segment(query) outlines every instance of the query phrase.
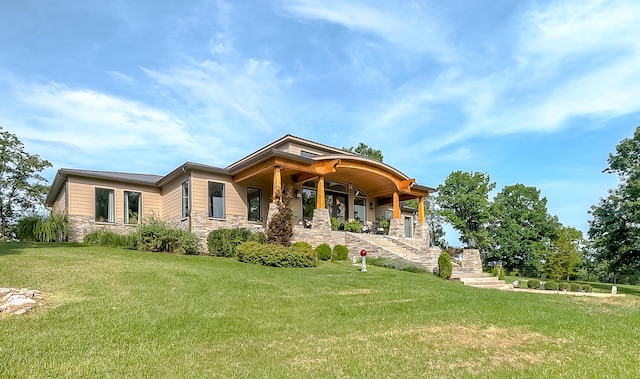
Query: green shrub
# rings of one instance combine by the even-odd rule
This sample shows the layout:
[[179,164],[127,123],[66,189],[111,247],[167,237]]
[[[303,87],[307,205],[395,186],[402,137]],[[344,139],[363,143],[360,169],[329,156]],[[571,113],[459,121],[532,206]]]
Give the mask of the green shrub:
[[83,241],[86,244],[104,246],[130,248],[135,248],[137,245],[137,234],[133,233],[126,235],[119,234],[105,229],[98,229],[100,230],[95,230],[85,235]]
[[53,212],[46,218],[36,215],[28,216],[18,221],[16,228],[16,234],[19,239],[31,240],[39,242],[62,242],[68,239],[70,228],[67,215],[55,212]]
[[453,268],[451,261],[451,258],[449,254],[445,252],[444,252],[442,253],[441,253],[438,259],[438,268],[439,276],[444,279],[448,279],[451,277]]
[[355,220],[354,220],[347,222],[344,227],[344,230],[350,232],[361,233],[362,231],[362,225],[359,221]]
[[347,247],[344,245],[338,244],[334,246],[331,259],[334,260],[347,260],[348,258],[349,251]]
[[505,278],[505,270],[501,264],[496,264],[492,269],[492,275],[497,277],[500,280],[504,280]]
[[323,260],[329,260],[331,257],[332,250],[330,246],[325,243],[321,243],[323,244],[318,245],[315,249],[318,259]]
[[540,287],[540,281],[535,279],[532,279],[527,281],[527,287],[533,289],[539,289]]
[[571,282],[569,286],[569,291],[574,292],[580,292],[582,291],[582,287],[579,283],[575,283]]
[[333,217],[330,218],[331,225],[331,229],[332,231],[336,231],[339,229],[340,225],[340,223],[337,218]]
[[592,286],[589,284],[582,284],[582,289],[584,292],[591,293],[593,290]]
[[137,235],[138,245],[138,249],[142,251],[159,252],[173,252],[190,255],[198,254],[199,248],[199,238],[194,234],[185,230],[168,226],[165,222],[153,217],[144,221],[138,229]]
[[21,240],[30,241],[36,241],[36,234],[40,224],[43,222],[43,217],[36,215],[32,215],[23,218],[19,220],[17,224],[15,229],[16,237]]
[[302,241],[297,241],[299,242],[295,242],[292,246],[296,248],[307,248],[312,249],[312,247],[310,243]]
[[241,243],[249,241],[251,237],[251,233],[248,229],[242,228],[227,229],[223,228],[211,231],[208,235],[207,240],[207,244],[209,255],[221,257],[235,257],[235,247]]
[[277,267],[316,267],[318,261],[316,253],[310,248],[301,245],[288,247],[272,244],[261,244],[255,241],[251,241],[240,244],[236,248],[236,257],[240,262],[257,264],[266,266]]
[[384,234],[388,234],[389,233],[390,221],[386,219],[381,219],[383,218],[379,219],[378,220],[379,226],[383,228],[384,230]]
[[559,290],[564,291],[570,290],[569,289],[569,284],[565,282],[560,282],[559,285]]
[[559,286],[558,283],[557,283],[553,281],[549,281],[544,284],[544,289],[547,290],[558,290]]
[[367,257],[367,264],[369,265],[393,269],[415,273],[425,273],[428,271],[421,267],[409,261],[403,259],[395,258]]

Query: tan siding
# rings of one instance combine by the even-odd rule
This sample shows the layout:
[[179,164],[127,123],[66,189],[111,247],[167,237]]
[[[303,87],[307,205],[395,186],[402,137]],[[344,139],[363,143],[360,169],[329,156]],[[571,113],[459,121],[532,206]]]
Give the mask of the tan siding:
[[162,189],[162,207],[163,217],[166,219],[178,219],[182,218],[182,183],[187,180],[187,176],[185,175],[164,185]]
[[162,200],[159,189],[145,186],[118,182],[76,177],[70,176],[68,180],[69,195],[69,215],[80,216],[88,216],[95,217],[95,188],[105,188],[114,190],[115,222],[120,223],[124,222],[124,191],[130,191],[141,192],[142,196],[142,212],[144,216],[154,213],[162,218]]
[[225,207],[226,217],[233,216],[242,216],[246,217],[247,212],[246,197],[246,187],[243,185],[238,185],[233,182],[231,177],[226,175],[219,175],[208,173],[194,171],[192,174],[192,193],[193,211],[200,213],[206,212],[208,214],[209,205],[208,192],[208,182],[217,182],[225,184]]
[[65,185],[61,190],[59,194],[52,207],[52,211],[58,213],[63,214],[67,214],[67,196],[66,183]]
[[300,155],[302,150],[311,153],[318,155],[325,155],[329,153],[327,152],[319,149],[311,148],[307,146],[298,145],[293,143],[289,143],[286,151],[292,154],[299,155]]

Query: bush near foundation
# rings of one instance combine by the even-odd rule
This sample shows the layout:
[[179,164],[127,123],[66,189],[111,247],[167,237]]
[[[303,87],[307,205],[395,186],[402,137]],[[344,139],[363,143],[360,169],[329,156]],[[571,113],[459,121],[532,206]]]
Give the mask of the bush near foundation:
[[336,245],[335,245],[332,252],[331,259],[332,261],[341,260],[347,260],[348,258],[349,251],[347,247],[344,245],[338,244]]
[[131,233],[127,235],[120,234],[115,232],[103,229],[95,230],[85,235],[83,239],[84,244],[103,246],[127,248],[135,248],[137,245],[137,233]]
[[331,259],[331,255],[332,251],[331,247],[327,244],[326,243],[322,243],[315,248],[315,251],[319,260],[327,260]]
[[318,261],[316,253],[310,248],[303,246],[294,246],[288,247],[272,244],[261,244],[255,241],[251,241],[240,244],[236,248],[236,259],[241,262],[250,263],[273,267],[291,267],[289,268],[313,267],[317,266]]
[[181,229],[169,226],[165,222],[155,218],[151,218],[143,222],[139,228],[137,233],[138,237],[138,242],[137,246],[140,251],[160,252],[171,252],[188,255],[194,255],[198,254],[200,241],[196,235],[188,231]]
[[312,247],[310,243],[302,241],[297,241],[299,242],[295,242],[292,246],[296,248],[305,248],[312,249]]
[[344,229],[345,231],[350,232],[361,233],[362,231],[362,225],[359,221],[355,220],[353,220],[346,223],[345,222]]
[[237,228],[229,229],[219,228],[221,229],[211,231],[208,236],[207,243],[209,255],[221,257],[235,257],[235,247],[244,242],[251,241],[255,241],[260,243],[264,243],[266,239],[263,232],[253,233],[245,228]]

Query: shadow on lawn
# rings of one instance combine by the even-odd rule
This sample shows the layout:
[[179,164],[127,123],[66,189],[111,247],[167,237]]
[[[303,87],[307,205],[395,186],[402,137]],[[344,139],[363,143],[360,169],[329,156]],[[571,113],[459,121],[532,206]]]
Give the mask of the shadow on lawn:
[[0,242],[0,256],[7,255],[16,254],[20,254],[22,250],[29,249],[46,248],[50,248],[54,249],[59,247],[70,248],[82,247],[84,244],[76,243],[69,243],[65,242],[59,243],[54,242],[50,243],[30,242],[24,242]]

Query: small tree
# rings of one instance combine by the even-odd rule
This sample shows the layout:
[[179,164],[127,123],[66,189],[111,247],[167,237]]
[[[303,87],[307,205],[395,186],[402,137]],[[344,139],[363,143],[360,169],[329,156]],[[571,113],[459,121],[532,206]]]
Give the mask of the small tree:
[[291,203],[293,199],[293,186],[288,186],[284,192],[281,190],[274,199],[281,199],[276,202],[277,210],[271,218],[267,226],[266,236],[268,243],[281,245],[284,246],[290,246],[293,233],[293,223],[292,218]]
[[24,150],[24,145],[15,135],[4,130],[0,126],[0,236],[8,238],[11,233],[11,225],[17,217],[27,212],[36,210],[38,206],[43,204],[48,187],[46,179],[40,175],[43,170],[52,166],[50,162],[42,159],[37,155],[31,155]]
[[438,262],[439,276],[444,279],[449,279],[452,275],[453,267],[451,262],[451,258],[449,254],[445,252],[444,252],[439,255]]

